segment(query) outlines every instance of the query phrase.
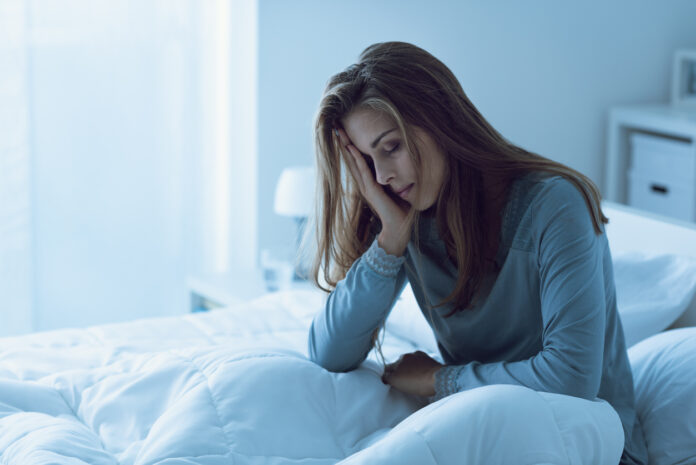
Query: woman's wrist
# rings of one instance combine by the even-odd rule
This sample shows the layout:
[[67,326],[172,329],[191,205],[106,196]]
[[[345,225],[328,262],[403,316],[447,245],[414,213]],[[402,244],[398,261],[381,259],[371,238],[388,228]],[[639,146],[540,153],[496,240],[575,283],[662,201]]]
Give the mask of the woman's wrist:
[[405,260],[405,257],[401,257],[390,254],[380,246],[378,239],[375,239],[372,244],[365,253],[363,257],[367,265],[377,273],[388,278],[395,278],[398,274]]
[[436,380],[437,374],[442,367],[443,366],[435,366],[429,373],[428,379],[429,383],[430,392],[429,395],[431,397],[436,395],[437,394],[436,389]]
[[408,244],[408,236],[404,239],[391,234],[383,229],[378,236],[377,239],[379,247],[383,249],[387,254],[399,257],[403,256],[405,251]]

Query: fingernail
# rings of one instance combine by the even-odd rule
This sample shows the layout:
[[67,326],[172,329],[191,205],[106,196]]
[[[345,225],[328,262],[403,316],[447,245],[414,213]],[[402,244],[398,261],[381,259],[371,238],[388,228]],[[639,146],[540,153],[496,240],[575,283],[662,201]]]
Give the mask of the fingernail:
[[338,136],[339,138],[339,132],[337,128],[334,128],[334,132],[337,138]]

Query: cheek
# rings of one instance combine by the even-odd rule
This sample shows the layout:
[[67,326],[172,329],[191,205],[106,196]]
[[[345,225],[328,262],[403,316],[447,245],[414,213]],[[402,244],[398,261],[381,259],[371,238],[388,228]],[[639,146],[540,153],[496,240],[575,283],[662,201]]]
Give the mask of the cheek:
[[437,157],[430,166],[429,179],[430,177],[430,183],[433,187],[438,193],[442,187],[446,174],[446,164],[444,158],[439,153]]
[[439,185],[439,178],[438,174],[430,164],[424,163],[424,171],[422,174],[422,183],[424,187],[428,192],[433,191],[438,189]]
[[401,161],[400,166],[400,170],[403,178],[411,182],[416,182],[418,179],[416,167],[408,154],[404,154]]
[[441,189],[444,181],[445,174],[444,169],[440,170],[440,171],[433,173],[433,178],[432,183],[438,194]]
[[430,166],[426,165],[424,169],[423,178],[418,194],[421,201],[427,204],[426,208],[429,207],[437,200],[444,181],[444,169],[440,166]]

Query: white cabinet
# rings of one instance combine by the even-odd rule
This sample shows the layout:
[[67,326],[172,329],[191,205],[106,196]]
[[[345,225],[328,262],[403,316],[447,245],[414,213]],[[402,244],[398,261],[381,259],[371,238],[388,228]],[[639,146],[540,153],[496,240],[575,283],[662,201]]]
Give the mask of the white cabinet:
[[232,273],[202,273],[189,275],[187,279],[188,310],[192,312],[206,311],[234,306],[257,298],[269,292],[303,290],[317,290],[306,280],[290,281],[281,289],[273,291],[269,290],[260,270],[248,270]]
[[628,177],[628,204],[634,207],[688,221],[695,221],[696,203],[695,179],[696,173],[696,156],[694,156],[693,144],[687,141],[673,139],[662,136],[635,132],[630,135],[630,165]]
[[189,310],[193,312],[204,311],[233,306],[258,297],[267,292],[260,271],[248,271],[244,273],[210,273],[189,275],[187,279],[187,290],[189,301]]
[[643,105],[613,108],[610,113],[606,173],[604,195],[605,199],[626,204],[655,213],[689,221],[696,221],[696,109],[675,108],[668,105]]

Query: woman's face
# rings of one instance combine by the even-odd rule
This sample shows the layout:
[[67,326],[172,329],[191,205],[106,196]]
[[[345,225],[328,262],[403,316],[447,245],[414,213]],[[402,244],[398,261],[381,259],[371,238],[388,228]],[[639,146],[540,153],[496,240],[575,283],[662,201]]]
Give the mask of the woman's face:
[[430,135],[425,131],[417,127],[413,127],[413,138],[421,155],[423,170],[421,183],[417,182],[416,169],[395,122],[385,113],[367,108],[359,108],[350,112],[342,121],[343,127],[354,146],[368,159],[368,163],[373,165],[377,182],[408,203],[417,210],[422,211],[431,207],[436,201],[443,183],[446,163],[444,155]]

